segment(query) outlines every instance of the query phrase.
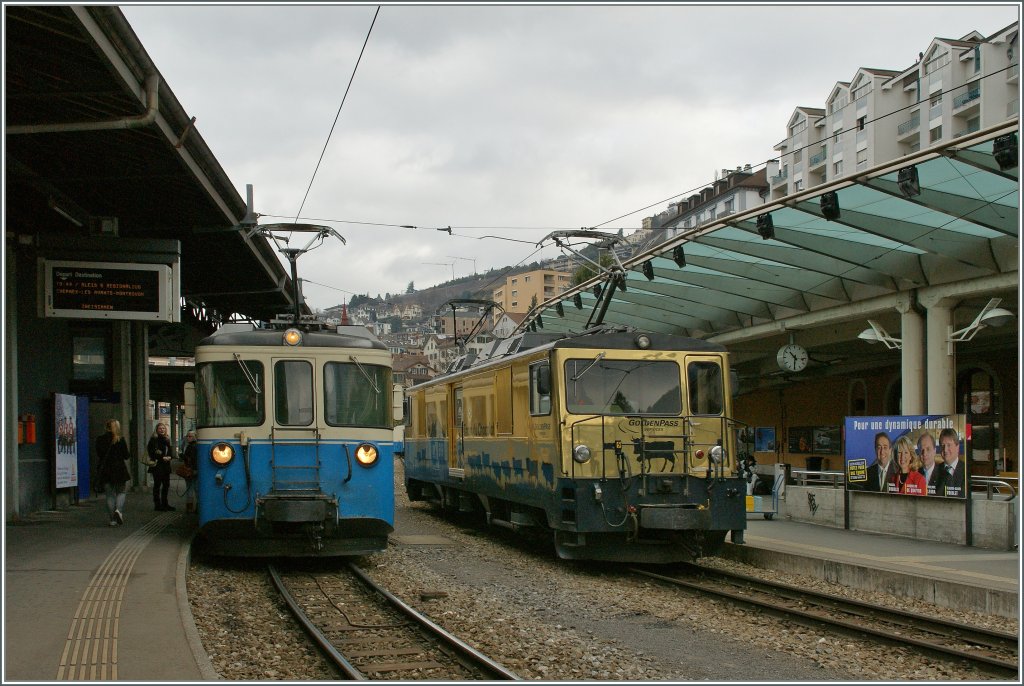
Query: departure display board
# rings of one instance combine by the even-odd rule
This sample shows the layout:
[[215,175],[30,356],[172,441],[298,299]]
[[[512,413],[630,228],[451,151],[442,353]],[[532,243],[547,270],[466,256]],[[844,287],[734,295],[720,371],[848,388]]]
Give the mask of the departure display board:
[[132,319],[170,321],[171,269],[168,265],[113,263],[93,263],[43,260],[45,317]]

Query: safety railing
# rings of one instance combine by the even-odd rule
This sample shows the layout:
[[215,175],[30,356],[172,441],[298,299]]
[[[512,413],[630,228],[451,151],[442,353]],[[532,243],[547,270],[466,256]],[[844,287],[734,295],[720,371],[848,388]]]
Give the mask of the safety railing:
[[972,476],[970,480],[972,494],[984,492],[987,500],[1000,500],[1011,501],[1015,499],[1018,493],[1019,479],[1015,477],[997,476]]
[[790,473],[792,484],[798,486],[815,486],[835,488],[843,488],[845,485],[845,473],[841,471],[809,470],[803,469],[793,469]]

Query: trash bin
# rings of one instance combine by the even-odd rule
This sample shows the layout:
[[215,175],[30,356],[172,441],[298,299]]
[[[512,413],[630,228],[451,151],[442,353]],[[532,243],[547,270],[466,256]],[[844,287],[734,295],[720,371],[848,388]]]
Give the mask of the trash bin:
[[806,469],[809,471],[821,471],[822,465],[823,457],[819,456],[808,456],[806,459]]

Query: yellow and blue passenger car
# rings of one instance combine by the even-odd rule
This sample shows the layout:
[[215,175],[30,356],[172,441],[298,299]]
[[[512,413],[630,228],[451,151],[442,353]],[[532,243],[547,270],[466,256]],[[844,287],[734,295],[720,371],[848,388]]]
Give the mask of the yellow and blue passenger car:
[[718,551],[729,531],[738,542],[746,526],[744,482],[736,475],[735,422],[730,416],[731,400],[728,358],[725,348],[699,339],[618,330],[597,330],[571,336],[528,331],[497,343],[486,357],[409,389],[404,461],[406,490],[411,500],[434,500],[445,508],[481,511],[492,525],[551,536],[561,558],[663,563],[688,560]]

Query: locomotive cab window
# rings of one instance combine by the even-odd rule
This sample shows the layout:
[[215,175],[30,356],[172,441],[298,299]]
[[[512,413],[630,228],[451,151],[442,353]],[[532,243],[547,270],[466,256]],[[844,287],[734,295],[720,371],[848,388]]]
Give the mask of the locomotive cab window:
[[324,410],[326,423],[333,426],[356,426],[382,428],[391,428],[390,403],[391,376],[388,368],[369,364],[329,362],[324,365]]
[[722,371],[718,363],[709,361],[691,362],[687,365],[689,394],[690,413],[700,415],[720,415],[723,411],[723,400],[724,396]]
[[529,373],[530,397],[530,415],[548,415],[551,411],[551,400],[550,365],[546,362],[531,365]]
[[303,360],[281,360],[274,363],[275,420],[279,425],[296,425],[303,426],[311,424],[313,420],[313,381],[312,364]]
[[682,396],[679,367],[674,361],[640,360],[608,360],[602,352],[596,357],[585,359],[570,359],[565,362],[565,387],[567,410],[579,414],[679,415],[682,410]]
[[258,426],[264,422],[263,398],[264,388],[263,364],[255,360],[240,360],[203,363],[197,366],[196,403],[197,427],[244,426]]

